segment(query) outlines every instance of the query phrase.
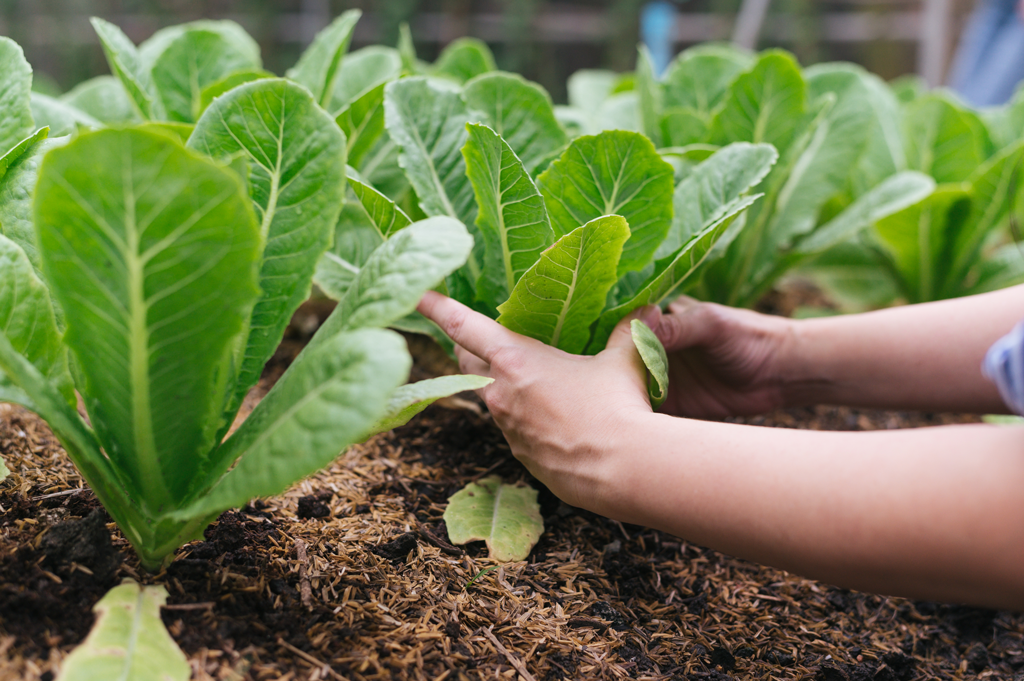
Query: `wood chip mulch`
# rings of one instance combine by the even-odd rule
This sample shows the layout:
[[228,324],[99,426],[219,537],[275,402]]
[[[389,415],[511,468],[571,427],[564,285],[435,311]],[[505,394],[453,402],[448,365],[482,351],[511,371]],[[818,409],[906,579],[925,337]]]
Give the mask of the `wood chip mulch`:
[[[1024,668],[1024,619],[1022,615],[855,593],[722,555],[660,532],[620,524],[565,505],[544,490],[540,491],[546,532],[528,560],[500,565],[488,559],[482,546],[451,547],[441,518],[447,497],[469,482],[490,474],[537,485],[511,456],[500,432],[471,395],[432,408],[405,427],[347,451],[328,469],[283,494],[225,514],[157,576],[142,572],[129,547],[81,481],[45,425],[21,408],[0,404],[0,453],[14,473],[0,485],[0,679],[53,680],[65,655],[89,632],[94,602],[126,576],[166,586],[170,596],[163,620],[188,656],[196,680],[447,679],[683,679],[725,681],[731,678],[904,681],[914,679],[1019,679]],[[816,408],[782,412],[752,421],[764,425],[864,429],[960,421],[959,417]]]

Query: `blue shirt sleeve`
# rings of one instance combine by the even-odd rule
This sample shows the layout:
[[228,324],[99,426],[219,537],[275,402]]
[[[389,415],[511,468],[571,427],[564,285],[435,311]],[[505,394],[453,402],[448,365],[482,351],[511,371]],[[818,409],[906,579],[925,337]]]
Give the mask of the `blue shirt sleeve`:
[[996,384],[1005,403],[1016,414],[1024,416],[1024,322],[1021,322],[1007,335],[998,340],[988,351],[982,366],[982,373]]

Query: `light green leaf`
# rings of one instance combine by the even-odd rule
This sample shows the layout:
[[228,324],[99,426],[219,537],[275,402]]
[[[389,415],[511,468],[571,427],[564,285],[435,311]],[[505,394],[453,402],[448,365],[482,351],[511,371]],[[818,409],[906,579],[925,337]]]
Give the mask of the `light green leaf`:
[[413,312],[424,292],[438,284],[446,276],[463,264],[473,246],[472,240],[462,224],[450,218],[439,216],[414,223],[403,229],[374,251],[362,268],[342,300],[318,331],[310,345],[315,345],[342,331],[368,327],[385,327]]
[[533,265],[554,240],[543,198],[518,157],[504,140],[484,125],[468,124],[469,139],[462,150],[467,166],[467,174],[473,185],[479,209],[477,223],[485,242],[482,276],[477,285],[477,298],[491,308],[495,308],[506,300],[523,273]]
[[8,169],[30,149],[43,140],[47,139],[49,135],[49,127],[42,127],[24,139],[20,141],[5,153],[0,156],[0,181],[2,181]]
[[580,354],[590,339],[590,327],[600,314],[609,291],[616,281],[616,272],[623,246],[631,233],[625,219],[615,214],[593,220],[557,240],[520,279],[507,301],[498,307],[498,322],[510,329],[571,353]]
[[261,64],[258,54],[258,48],[248,44],[238,44],[237,35],[240,28],[228,32],[222,29],[219,22],[202,22],[183,31],[161,52],[152,65],[151,76],[160,98],[165,115],[169,120],[189,123],[197,121],[203,110],[202,90],[237,71],[260,69]]
[[396,49],[384,46],[373,45],[352,52],[344,57],[344,67],[339,71],[329,111],[336,115],[369,92],[390,81],[398,78],[401,74],[401,57]]
[[472,224],[476,211],[472,186],[466,174],[465,160],[460,152],[467,138],[466,124],[471,120],[459,92],[422,77],[416,77],[390,82],[385,89],[385,120],[388,133],[401,149],[399,161],[415,191],[424,212],[429,216],[447,215],[468,224]]
[[432,71],[434,75],[450,78],[462,84],[481,74],[496,70],[496,66],[491,51],[483,41],[473,38],[464,37],[456,39],[446,46],[434,64]]
[[797,242],[796,251],[802,254],[811,254],[821,252],[846,240],[885,217],[898,212],[924,199],[935,189],[936,185],[931,177],[915,171],[905,171],[889,177],[863,195],[829,222],[819,227],[807,237]]
[[[62,335],[58,329],[48,289],[36,275],[25,253],[10,239],[0,236],[0,325],[14,350],[22,355],[38,369],[63,396],[68,405],[74,407],[76,399],[68,367],[66,351],[62,341]],[[0,396],[11,386],[8,378],[0,373]]]
[[188,145],[215,158],[230,158],[242,151],[250,160],[250,194],[261,222],[260,230],[265,243],[259,279],[262,294],[252,312],[249,334],[233,399],[227,410],[232,414],[249,388],[256,384],[265,363],[272,356],[294,311],[309,296],[314,267],[331,243],[345,193],[345,136],[331,118],[317,105],[306,88],[283,79],[263,79],[240,86],[217,99],[201,117]]
[[198,20],[186,23],[172,25],[157,31],[139,45],[138,52],[140,65],[145,69],[151,71],[164,52],[183,35],[190,31],[205,31],[217,33],[232,45],[234,52],[244,55],[246,60],[258,68],[261,62],[260,48],[253,38],[237,23],[227,20]]
[[616,85],[620,81],[620,76],[612,71],[583,69],[575,72],[567,80],[568,102],[570,106],[586,111],[593,111],[597,109],[611,96]]
[[21,47],[8,37],[0,36],[0,93],[0,155],[4,154],[22,140],[31,134],[36,127],[30,105],[30,96],[32,81],[32,70],[25,58]]
[[318,33],[311,44],[302,55],[296,65],[286,73],[287,78],[307,87],[312,93],[317,103],[326,108],[332,100],[335,86],[345,53],[348,48],[355,26],[362,14],[361,10],[353,9],[345,12],[336,18],[329,26]]
[[57,137],[71,134],[81,128],[92,129],[103,127],[102,123],[88,114],[61,100],[37,93],[31,93],[31,100],[32,115],[37,125],[49,127],[51,136]]
[[29,144],[23,152],[11,161],[0,181],[0,231],[19,246],[25,252],[37,273],[41,275],[41,270],[32,210],[33,195],[37,180],[39,167],[45,153],[52,149],[62,146],[67,142],[67,138],[48,139],[44,137],[35,142]]
[[641,127],[641,131],[659,148],[665,146],[665,139],[663,139],[662,119],[664,107],[662,87],[655,72],[650,52],[646,45],[641,44],[639,48],[635,73],[636,82],[635,87],[638,97]]
[[896,281],[878,251],[864,243],[847,241],[836,245],[819,255],[797,270],[798,275],[809,279],[822,289],[830,300],[835,301],[843,312],[862,312],[888,306],[901,295]]
[[782,152],[792,140],[806,108],[806,87],[798,65],[790,54],[779,50],[768,50],[761,54],[751,70],[737,77],[730,86],[720,109],[711,122],[710,141],[718,145],[739,141],[770,143]]
[[78,386],[108,456],[146,507],[154,510],[185,496],[213,443],[229,371],[227,362],[258,292],[253,269],[261,246],[257,224],[239,179],[231,171],[190,152],[165,135],[127,129],[83,133],[65,147],[52,150],[43,161],[36,190],[35,217],[46,280],[65,312],[67,344],[75,354],[84,383]]
[[560,237],[574,230],[579,226],[604,215],[621,215],[628,223],[631,234],[618,265],[618,275],[645,266],[669,231],[672,218],[673,168],[658,155],[650,141],[641,134],[622,131],[608,131],[595,136],[586,136],[575,139],[564,153],[538,179],[538,185],[546,203],[555,237]]
[[10,470],[6,465],[2,458],[0,458],[0,482],[7,478],[10,474]]
[[115,77],[108,75],[101,75],[83,82],[59,98],[105,124],[125,123],[137,119],[137,114],[130,99],[120,81]]
[[708,121],[695,110],[683,107],[674,107],[666,110],[661,120],[662,141],[670,147],[683,147],[697,144],[705,140],[708,134]]
[[902,123],[908,168],[930,174],[939,184],[965,181],[985,159],[986,136],[983,125],[977,115],[963,108],[946,95],[939,93],[931,93],[916,100],[905,107]]
[[145,120],[154,119],[154,89],[148,68],[142,64],[138,50],[128,37],[115,25],[97,17],[92,17],[90,21],[99,38],[111,70],[120,81],[140,117]]
[[669,108],[682,107],[691,111],[708,121],[727,93],[730,85],[742,72],[750,68],[753,63],[751,55],[723,45],[698,45],[679,54],[666,71],[664,78],[664,105]]
[[647,383],[648,393],[653,409],[659,407],[665,400],[667,396],[669,379],[668,374],[668,358],[664,347],[652,330],[640,320],[634,319],[631,323],[631,336],[648,372]]
[[371,434],[386,432],[406,424],[414,417],[439,399],[461,392],[480,389],[493,382],[493,379],[474,375],[448,375],[425,380],[400,386],[392,395],[388,403],[386,415],[373,428]]
[[420,63],[417,57],[415,47],[410,28],[407,22],[403,21],[399,27],[399,33],[397,49],[402,61],[402,68],[404,73],[409,75],[421,73]]
[[1024,246],[1018,243],[1010,243],[1001,247],[977,264],[974,271],[977,276],[977,280],[967,291],[966,295],[973,295],[1001,289],[1024,283]]
[[168,633],[160,617],[160,608],[166,603],[167,593],[163,586],[140,586],[134,581],[128,580],[107,593],[96,605],[97,620],[86,639],[64,661],[58,681],[107,681],[113,679],[130,679],[134,681],[185,681],[191,677],[191,669],[186,658]]
[[410,219],[389,199],[371,187],[349,177],[349,194],[336,225],[334,244],[321,258],[317,265],[314,281],[327,295],[336,300],[342,299],[372,252],[392,235],[410,224]]
[[450,498],[448,507],[443,514],[450,541],[457,545],[482,540],[487,543],[490,558],[503,562],[525,560],[543,532],[544,526],[535,489],[504,484],[498,476],[490,476],[475,483],[471,483]]
[[651,276],[639,286],[639,291],[629,300],[603,312],[595,325],[592,339],[587,348],[587,354],[595,354],[605,348],[610,335],[617,323],[632,311],[649,304],[660,304],[678,290],[693,277],[718,240],[723,236],[737,217],[762,195],[744,196],[727,203],[719,212],[717,219],[709,224],[697,235],[668,257],[658,261]]
[[1024,87],[1018,87],[1012,99],[1001,106],[982,110],[980,114],[987,127],[990,137],[998,150],[1008,146],[1024,137]]
[[896,78],[889,82],[888,85],[901,104],[904,105],[909,104],[926,94],[931,89],[926,81],[921,77],[915,74],[911,74]]
[[463,90],[462,97],[473,114],[479,115],[479,120],[499,135],[517,155],[531,175],[554,156],[559,153],[569,140],[555,117],[554,110],[548,93],[539,85],[527,81],[517,74],[494,72],[479,76],[468,82]]
[[201,517],[243,505],[254,497],[278,494],[300,479],[315,472],[329,463],[346,447],[365,438],[386,412],[389,397],[408,377],[411,361],[402,338],[393,332],[371,328],[335,335],[316,346],[308,346],[239,428],[216,452],[217,465],[211,473],[212,482],[237,460],[236,465],[191,505],[172,515],[177,518]]
[[381,84],[367,92],[338,113],[335,120],[346,136],[348,147],[348,162],[355,167],[363,168],[363,161],[366,156],[382,138],[385,126],[384,109],[384,90],[386,83]]
[[216,98],[243,84],[257,80],[275,77],[273,73],[259,69],[245,69],[232,72],[201,88],[198,114],[193,120],[198,119],[202,114]]
[[772,146],[765,144],[756,145],[740,142],[723,147],[693,169],[691,173],[676,187],[673,197],[674,215],[669,233],[658,249],[655,257],[660,259],[669,255],[721,217],[738,198],[763,180],[777,160],[778,154]]

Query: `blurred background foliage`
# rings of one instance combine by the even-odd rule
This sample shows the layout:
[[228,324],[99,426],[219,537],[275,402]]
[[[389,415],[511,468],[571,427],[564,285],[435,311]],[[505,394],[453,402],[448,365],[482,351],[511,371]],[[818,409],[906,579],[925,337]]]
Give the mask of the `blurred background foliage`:
[[[266,68],[279,74],[295,62],[304,45],[339,12],[358,6],[364,13],[355,33],[353,48],[376,43],[395,45],[401,23],[409,22],[420,57],[432,61],[443,46],[458,36],[471,35],[489,42],[501,69],[516,71],[545,86],[557,102],[564,102],[566,77],[580,68],[632,69],[635,63],[640,11],[646,0],[409,0],[0,0],[0,33],[21,43],[38,76],[36,88],[54,95],[89,77],[110,72],[87,17],[97,15],[116,23],[138,44],[160,27],[200,18],[227,18],[239,22],[261,45]],[[917,70],[922,7],[921,0],[773,0],[757,47],[781,46],[793,51],[804,65],[837,59],[856,62],[888,79]],[[679,11],[673,41],[677,49],[706,40],[729,40],[741,0],[689,0],[675,3]],[[948,42],[953,43],[971,0],[949,0],[953,19]]]

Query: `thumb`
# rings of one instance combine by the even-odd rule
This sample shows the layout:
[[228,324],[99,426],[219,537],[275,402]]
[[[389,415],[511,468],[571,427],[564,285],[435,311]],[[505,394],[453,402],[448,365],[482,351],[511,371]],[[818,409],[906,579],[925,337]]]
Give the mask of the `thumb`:
[[660,316],[658,324],[651,328],[668,352],[677,351],[711,342],[719,328],[720,316],[714,313],[715,306],[690,299],[674,302],[669,308],[669,314]]
[[606,349],[632,349],[635,353],[635,345],[632,337],[631,322],[637,318],[653,330],[659,327],[663,319],[660,309],[654,305],[649,305],[637,309],[622,319],[613,330],[606,345]]

